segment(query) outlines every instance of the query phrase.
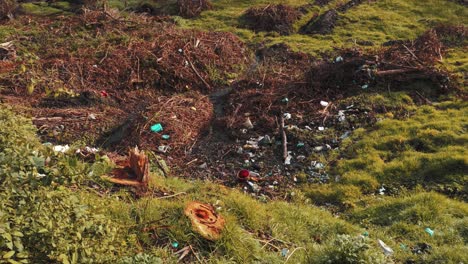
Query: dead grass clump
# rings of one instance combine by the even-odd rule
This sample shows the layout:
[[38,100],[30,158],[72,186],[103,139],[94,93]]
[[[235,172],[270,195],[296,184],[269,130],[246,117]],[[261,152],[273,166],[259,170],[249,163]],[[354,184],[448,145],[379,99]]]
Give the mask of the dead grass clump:
[[192,18],[196,17],[200,15],[202,11],[209,10],[213,8],[212,3],[208,0],[177,0],[178,14],[179,15],[186,18]]
[[300,18],[301,14],[298,10],[292,7],[287,5],[280,4],[278,5],[269,5],[265,7],[253,7],[248,9],[242,17],[245,21],[245,25],[246,27],[255,31],[274,31],[284,35],[290,34],[293,30],[293,24]]
[[13,19],[14,14],[18,6],[17,1],[15,0],[1,0],[0,3],[0,20],[7,19]]

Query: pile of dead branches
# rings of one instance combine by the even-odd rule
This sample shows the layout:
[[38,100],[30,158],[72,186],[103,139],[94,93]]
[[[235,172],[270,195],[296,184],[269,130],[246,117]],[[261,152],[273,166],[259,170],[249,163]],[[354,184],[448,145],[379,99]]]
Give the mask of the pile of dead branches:
[[212,3],[208,0],[177,0],[178,14],[179,15],[186,18],[192,18],[196,17],[200,15],[202,11],[209,10],[213,8]]
[[[139,88],[157,89],[171,92],[178,91],[197,90],[207,92],[226,84],[226,80],[231,76],[240,72],[250,61],[251,57],[244,43],[234,34],[222,32],[204,32],[192,30],[183,30],[176,28],[172,25],[149,23],[142,24],[148,26],[136,32],[128,30],[123,22],[115,24],[115,31],[121,35],[135,39],[127,43],[102,43],[99,47],[99,51],[89,46],[78,46],[77,51],[69,52],[70,46],[57,47],[53,52],[48,52],[41,57],[40,66],[36,75],[41,75],[41,83],[37,85],[36,92],[51,87],[47,84],[54,82],[73,90],[100,90],[112,91]],[[103,16],[95,21],[88,16],[87,23],[101,23],[114,20],[105,14],[92,11],[86,15]],[[93,27],[97,34],[105,34],[109,30],[111,35],[113,28],[107,28],[107,23],[104,28],[100,27]],[[78,25],[73,24],[63,30],[67,32],[73,32]],[[149,30],[150,25],[154,26]]]
[[372,53],[366,53],[358,49],[342,51],[340,56],[330,61],[321,61],[312,66],[308,73],[306,73],[306,81],[312,90],[340,90],[343,92],[358,89],[366,89],[370,87],[385,87],[389,86],[396,87],[400,86],[420,80],[425,81],[430,81],[439,89],[439,93],[447,92],[455,86],[451,81],[451,76],[447,71],[437,67],[437,63],[441,60],[444,53],[444,47],[439,39],[435,30],[429,30],[414,41],[405,41]]
[[243,79],[235,83],[233,91],[229,99],[229,103],[226,111],[228,114],[224,121],[227,128],[243,128],[246,115],[250,116],[251,121],[255,123],[256,129],[269,131],[277,126],[277,122],[276,117],[280,114],[282,110],[288,107],[300,108],[297,98],[301,98],[305,100],[310,100],[310,97],[304,88],[297,89],[303,82],[304,69],[308,68],[314,59],[309,55],[304,53],[291,51],[287,45],[283,44],[277,44],[270,47],[263,47],[258,50],[256,55],[260,60],[259,64],[252,68]]
[[264,7],[253,7],[248,9],[242,17],[245,21],[244,25],[248,28],[253,30],[257,32],[262,31],[274,31],[284,35],[290,34],[293,30],[293,24],[300,18],[301,14],[298,10],[290,6],[280,4],[278,5],[268,5]]
[[[161,96],[144,110],[143,115],[135,120],[129,127],[130,132],[129,135],[124,137],[118,147],[128,147],[137,145],[145,149],[156,151],[183,154],[189,151],[201,134],[206,131],[213,117],[213,106],[208,97],[196,92],[190,92],[188,93],[180,94],[169,97]],[[151,130],[151,126],[159,123],[163,127],[163,131],[156,133]],[[163,150],[158,148],[163,146]]]
[[7,19],[13,19],[15,11],[17,10],[18,6],[17,1],[15,0],[4,0],[0,1],[0,20]]

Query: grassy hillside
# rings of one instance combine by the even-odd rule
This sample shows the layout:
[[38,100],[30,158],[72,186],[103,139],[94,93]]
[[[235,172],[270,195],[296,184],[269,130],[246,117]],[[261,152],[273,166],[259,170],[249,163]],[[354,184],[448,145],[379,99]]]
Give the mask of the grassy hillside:
[[[303,28],[312,18],[341,7],[346,1],[334,0],[320,7],[311,1],[212,0],[212,8],[193,18],[184,18],[178,15],[177,1],[135,0],[110,0],[105,10],[93,3],[83,10],[80,1],[22,1],[10,20],[0,12],[0,153],[0,263],[419,263],[467,263],[468,188],[466,73],[468,66],[466,31],[468,9],[456,1],[370,0],[339,13],[334,27],[329,34],[303,34]],[[127,154],[128,148],[139,145],[150,158],[150,182],[147,190],[111,184],[104,176],[114,175],[115,156]],[[246,26],[245,12],[251,7],[264,8],[274,4],[285,4],[298,9],[303,15],[293,23],[291,33],[254,31]],[[220,240],[212,241],[202,238],[183,211],[192,200],[211,205],[226,220]],[[383,47],[386,41],[415,39],[439,24],[459,26],[448,33],[430,31],[438,40],[421,48],[410,41]],[[287,148],[292,156],[291,165],[284,165],[281,118],[286,119]],[[236,173],[241,169],[256,171],[260,176],[249,183],[237,180]],[[159,121],[164,127],[163,133],[152,133],[149,128]],[[91,155],[78,152],[89,146],[99,147],[100,151]],[[72,146],[64,153],[53,150],[59,144]],[[385,254],[379,240],[388,245],[394,252]],[[172,146],[168,152],[159,151],[161,145]],[[263,138],[255,148],[255,140],[266,135],[272,139]],[[404,67],[391,69],[392,63]],[[395,69],[403,74],[391,76]],[[252,123],[250,128],[244,124],[247,119]]]

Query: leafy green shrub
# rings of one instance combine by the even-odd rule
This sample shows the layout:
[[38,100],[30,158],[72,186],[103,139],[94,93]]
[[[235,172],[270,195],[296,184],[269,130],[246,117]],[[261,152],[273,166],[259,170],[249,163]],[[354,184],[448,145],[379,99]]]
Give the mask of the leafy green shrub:
[[347,235],[338,235],[334,240],[330,241],[320,253],[312,257],[311,263],[329,263],[344,264],[367,263],[371,264],[388,263],[385,256],[377,249],[371,246],[368,239],[363,237],[354,237]]
[[73,158],[61,155],[57,156],[40,144],[35,135],[35,130],[31,122],[24,118],[15,115],[1,106],[0,111],[0,165],[0,253],[3,257],[0,262],[19,263],[27,263],[30,259],[37,263],[49,263],[53,262],[74,263],[109,262],[122,246],[123,239],[118,236],[118,227],[102,215],[93,212],[94,208],[88,206],[86,202],[72,191],[64,186],[82,181],[87,174],[86,166]]

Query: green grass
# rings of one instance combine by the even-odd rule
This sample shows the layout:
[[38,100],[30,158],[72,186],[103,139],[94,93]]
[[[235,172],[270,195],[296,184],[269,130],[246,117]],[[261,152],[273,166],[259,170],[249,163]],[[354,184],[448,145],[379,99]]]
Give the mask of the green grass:
[[319,204],[332,203],[351,208],[365,194],[376,193],[378,188],[383,185],[387,189],[387,193],[397,194],[406,188],[413,189],[421,185],[427,190],[433,190],[467,200],[467,175],[468,165],[467,154],[468,138],[466,134],[468,108],[466,102],[440,102],[433,106],[420,106],[411,117],[400,119],[387,118],[368,129],[362,128],[355,130],[352,137],[344,140],[341,147],[340,158],[332,173],[340,176],[340,180],[331,184],[307,187],[306,192],[312,200]]
[[[351,9],[340,17],[333,34],[322,36],[318,35],[310,36],[295,34],[288,36],[281,36],[261,32],[257,34],[249,30],[240,28],[239,18],[248,7],[277,3],[289,4],[293,6],[300,6],[308,3],[308,1],[292,0],[290,1],[214,1],[214,10],[202,12],[201,17],[192,20],[182,19],[177,20],[183,27],[234,32],[243,39],[250,42],[265,42],[272,44],[283,42],[291,46],[294,50],[317,54],[327,51],[331,51],[333,47],[352,46],[359,40],[372,41],[376,46],[388,40],[401,39],[413,39],[432,26],[439,23],[467,24],[468,10],[460,5],[449,1],[435,0],[422,1],[414,0],[388,0],[366,3]],[[314,7],[295,25],[296,29],[305,24],[314,14],[323,12],[329,8],[337,5],[339,1],[335,1],[328,6],[322,8]]]

